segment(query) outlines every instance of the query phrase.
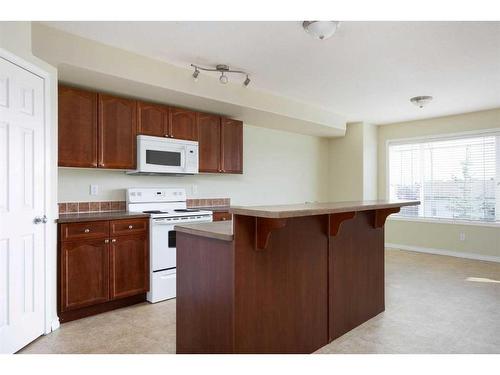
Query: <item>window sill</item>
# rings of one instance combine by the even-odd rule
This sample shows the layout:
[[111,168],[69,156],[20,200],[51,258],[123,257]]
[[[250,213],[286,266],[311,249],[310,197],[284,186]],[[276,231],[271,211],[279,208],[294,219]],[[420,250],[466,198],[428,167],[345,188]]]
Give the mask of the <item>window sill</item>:
[[500,222],[482,222],[462,220],[441,219],[433,218],[410,217],[396,216],[389,216],[388,220],[393,221],[397,221],[420,222],[427,223],[448,224],[457,225],[474,226],[489,227],[500,228]]

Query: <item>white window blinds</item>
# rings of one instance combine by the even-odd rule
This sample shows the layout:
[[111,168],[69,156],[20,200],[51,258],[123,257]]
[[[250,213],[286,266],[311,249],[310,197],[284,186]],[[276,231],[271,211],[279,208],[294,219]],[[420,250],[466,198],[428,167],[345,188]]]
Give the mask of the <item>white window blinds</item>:
[[408,143],[389,143],[389,195],[391,199],[414,199],[422,201],[420,206],[405,207],[400,211],[401,216],[494,222],[500,220],[500,134],[489,133],[485,135],[437,139]]

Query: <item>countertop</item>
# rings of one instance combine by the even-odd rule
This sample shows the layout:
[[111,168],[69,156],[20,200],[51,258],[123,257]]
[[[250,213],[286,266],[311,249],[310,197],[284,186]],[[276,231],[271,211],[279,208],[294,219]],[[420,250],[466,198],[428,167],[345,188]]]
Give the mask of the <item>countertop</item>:
[[386,200],[374,200],[370,201],[329,202],[282,205],[254,206],[231,206],[229,212],[233,214],[269,218],[283,218],[318,215],[356,211],[364,211],[378,209],[392,208],[406,206],[419,205],[420,201]]
[[178,232],[181,232],[199,236],[217,239],[227,241],[233,241],[233,230],[232,221],[218,221],[216,222],[212,222],[200,223],[177,225],[173,228]]
[[57,220],[58,223],[85,222],[91,221],[110,220],[114,220],[134,218],[148,218],[149,214],[139,212],[117,211],[113,211],[109,212],[100,212],[80,213],[76,213],[60,214]]

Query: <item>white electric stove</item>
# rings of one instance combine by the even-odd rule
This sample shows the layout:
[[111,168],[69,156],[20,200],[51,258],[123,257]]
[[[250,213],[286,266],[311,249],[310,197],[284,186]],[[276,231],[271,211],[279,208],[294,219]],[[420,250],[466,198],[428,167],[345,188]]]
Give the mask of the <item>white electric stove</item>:
[[150,214],[150,291],[147,295],[147,300],[152,303],[176,297],[176,233],[173,226],[181,223],[212,222],[212,212],[193,209],[188,209],[186,202],[187,198],[185,190],[181,188],[129,188],[127,192],[127,210],[133,212],[142,212]]

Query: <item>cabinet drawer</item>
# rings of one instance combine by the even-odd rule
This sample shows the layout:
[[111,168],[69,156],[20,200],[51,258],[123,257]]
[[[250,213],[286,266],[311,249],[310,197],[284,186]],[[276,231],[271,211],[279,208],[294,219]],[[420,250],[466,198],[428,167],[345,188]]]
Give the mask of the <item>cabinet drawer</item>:
[[148,219],[127,219],[125,220],[115,220],[110,222],[110,230],[111,236],[118,235],[126,235],[133,234],[146,233],[148,226]]
[[228,212],[224,211],[225,212],[219,211],[217,212],[213,212],[213,221],[223,221],[232,220],[232,214]]
[[77,240],[84,239],[92,239],[105,237],[109,237],[109,221],[99,221],[97,222],[85,222],[77,223],[61,224],[61,241]]

